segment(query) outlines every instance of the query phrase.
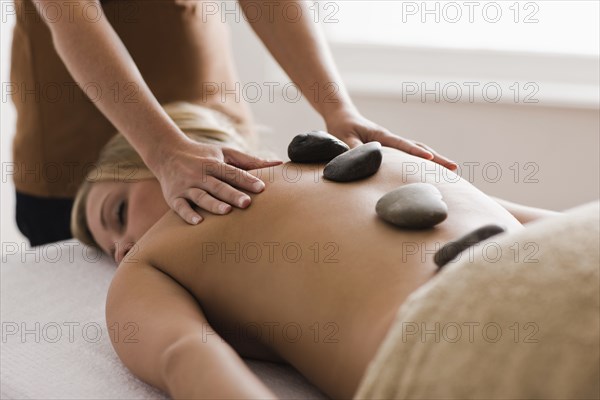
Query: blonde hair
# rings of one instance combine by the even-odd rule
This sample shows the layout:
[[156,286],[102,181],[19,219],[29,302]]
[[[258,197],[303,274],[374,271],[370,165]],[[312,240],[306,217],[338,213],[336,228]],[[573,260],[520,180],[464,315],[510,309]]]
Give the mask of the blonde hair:
[[[73,237],[87,245],[99,248],[88,226],[86,215],[86,203],[91,188],[94,183],[111,181],[118,182],[133,182],[145,179],[151,179],[155,177],[139,155],[122,134],[118,133],[105,144],[93,169],[86,175],[76,194],[71,214],[71,222],[70,226]],[[210,144],[223,145],[247,152],[254,150],[249,141],[239,133],[250,129],[247,125],[241,124],[221,112],[194,104],[183,102],[165,104],[163,108],[176,125],[190,138],[196,141]]]

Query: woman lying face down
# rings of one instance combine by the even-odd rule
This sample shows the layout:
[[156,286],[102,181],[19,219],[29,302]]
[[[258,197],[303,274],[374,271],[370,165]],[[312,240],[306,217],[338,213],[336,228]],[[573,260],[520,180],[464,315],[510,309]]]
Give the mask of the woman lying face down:
[[[114,245],[118,266],[108,294],[106,312],[108,326],[136,326],[135,342],[112,337],[114,348],[125,365],[138,377],[175,397],[270,398],[275,396],[249,371],[240,356],[289,363],[332,398],[351,398],[392,323],[397,310],[407,297],[436,274],[433,256],[441,246],[487,224],[500,224],[510,231],[522,227],[518,220],[497,202],[451,172],[397,150],[383,148],[383,163],[376,174],[364,180],[342,184],[323,180],[323,164],[287,164],[250,172],[265,181],[265,191],[252,197],[252,206],[244,210],[233,208],[224,216],[200,211],[204,221],[197,225],[188,225],[165,205],[158,182],[137,165],[140,182],[85,182],[74,207],[73,224],[76,237],[110,254]],[[376,217],[375,205],[381,196],[401,186],[418,182],[428,182],[439,189],[448,207],[448,218],[430,230],[401,230]],[[98,166],[130,161],[127,151],[107,147]]]

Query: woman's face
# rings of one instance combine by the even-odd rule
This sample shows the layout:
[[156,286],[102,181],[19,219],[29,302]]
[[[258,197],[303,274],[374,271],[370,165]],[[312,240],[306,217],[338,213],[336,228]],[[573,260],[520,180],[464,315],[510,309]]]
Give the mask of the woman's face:
[[93,184],[88,194],[86,209],[86,216],[89,228],[94,238],[103,251],[113,257],[118,264],[132,247],[154,223],[158,221],[169,209],[164,199],[159,182],[155,179],[145,179],[134,183],[112,182],[98,182]]

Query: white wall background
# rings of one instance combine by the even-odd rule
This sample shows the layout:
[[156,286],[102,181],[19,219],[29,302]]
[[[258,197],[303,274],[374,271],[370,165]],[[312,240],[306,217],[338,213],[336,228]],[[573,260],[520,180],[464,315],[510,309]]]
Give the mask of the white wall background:
[[[587,0],[489,1],[476,1],[469,3],[462,1],[449,0],[421,1],[356,0],[338,2],[334,5],[322,6],[321,19],[328,22],[333,40],[364,43],[385,43],[395,45],[410,45],[440,47],[459,49],[487,49],[515,51],[598,55],[600,40],[598,17],[600,13],[600,2]],[[368,29],[356,29],[362,26]],[[323,0],[324,4],[332,2]]]
[[[483,101],[467,102],[421,101],[417,95],[404,99],[394,80],[433,83],[472,81],[472,75],[449,74],[449,70],[468,71],[473,68],[473,62],[453,63],[471,55],[463,53],[428,52],[421,54],[419,49],[407,49],[385,63],[371,62],[366,57],[353,58],[355,52],[337,41],[333,45],[343,78],[347,81],[355,102],[363,114],[398,134],[425,142],[459,162],[463,168],[462,175],[488,193],[525,204],[560,210],[599,198],[599,154],[600,116],[597,103],[598,85],[598,56],[577,49],[575,60],[559,58],[554,62],[535,59],[529,70],[521,83],[534,80],[539,85],[539,103],[527,104],[504,101],[494,103]],[[266,96],[252,106],[258,121],[272,128],[266,136],[268,147],[285,156],[286,145],[294,135],[307,130],[324,128],[323,123],[305,100],[292,104],[280,95],[271,103]],[[274,79],[286,82],[285,77],[242,19],[240,23],[232,23],[234,49],[242,86],[247,83],[263,84]],[[14,188],[3,167],[1,198],[1,241],[24,241],[14,223]],[[1,105],[1,165],[10,162],[11,145],[15,119],[12,103],[2,101]],[[13,20],[1,23],[1,82],[8,82],[8,65]],[[508,69],[500,63],[491,62],[489,76],[476,77],[482,82],[498,80],[493,66],[503,73]],[[589,44],[584,46],[579,42],[590,34],[585,33],[571,41],[573,49],[590,48]],[[555,30],[568,34],[559,18],[552,23]],[[353,23],[358,33],[364,28],[349,19],[347,23]],[[478,54],[480,60],[490,60],[486,53]],[[377,49],[372,40],[367,40],[369,48]],[[511,74],[501,84],[510,83]],[[547,45],[547,41],[540,35],[538,39]],[[500,60],[509,64],[514,58]],[[595,25],[591,29],[597,29],[597,13]]]

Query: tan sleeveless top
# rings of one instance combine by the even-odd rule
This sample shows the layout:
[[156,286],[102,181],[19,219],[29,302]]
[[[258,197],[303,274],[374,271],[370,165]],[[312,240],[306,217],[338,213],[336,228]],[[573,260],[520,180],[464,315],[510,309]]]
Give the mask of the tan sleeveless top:
[[[84,89],[93,96],[112,96],[122,101],[135,94],[135,88],[120,84],[108,93],[98,93],[93,83],[80,88],[75,83],[54,48],[50,31],[35,9],[31,0],[15,0],[17,18],[13,38],[11,68],[12,99],[17,111],[17,125],[13,144],[14,182],[17,190],[27,194],[48,197],[73,197],[85,174],[96,160],[100,150],[116,130],[86,95]],[[232,83],[233,70],[222,65],[232,65],[227,32],[221,33],[225,26],[203,21],[197,1],[173,0],[106,0],[101,3],[105,14],[128,50],[146,82],[161,104],[176,101],[186,101],[207,106],[202,94],[207,81]],[[232,105],[227,111],[234,119],[243,120],[243,113],[239,105]],[[220,104],[214,104],[211,108],[219,108]]]

